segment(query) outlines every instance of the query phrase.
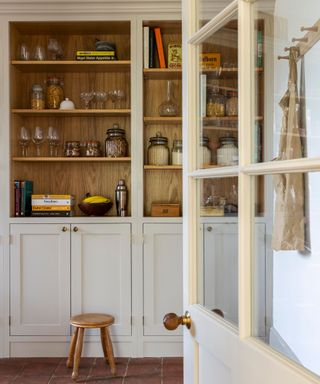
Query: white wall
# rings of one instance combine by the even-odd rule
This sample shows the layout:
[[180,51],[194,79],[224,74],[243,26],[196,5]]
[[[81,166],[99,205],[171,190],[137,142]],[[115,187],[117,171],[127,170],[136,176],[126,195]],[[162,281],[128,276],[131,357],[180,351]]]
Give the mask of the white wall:
[[[309,174],[310,199],[311,242],[312,250],[310,254],[303,254],[293,251],[274,252],[273,269],[273,315],[274,327],[303,365],[320,375],[320,234],[320,173]],[[291,41],[292,37],[301,37],[306,33],[299,30],[301,26],[311,26],[318,20],[320,12],[320,0],[277,0],[275,8],[275,58],[274,62],[275,74],[275,89],[274,150],[273,157],[277,156],[279,134],[282,115],[278,102],[286,90],[288,75],[288,60],[277,61],[277,56],[286,54],[283,49],[292,45]],[[318,42],[305,57],[306,77],[308,152],[309,157],[320,156],[320,45]]]

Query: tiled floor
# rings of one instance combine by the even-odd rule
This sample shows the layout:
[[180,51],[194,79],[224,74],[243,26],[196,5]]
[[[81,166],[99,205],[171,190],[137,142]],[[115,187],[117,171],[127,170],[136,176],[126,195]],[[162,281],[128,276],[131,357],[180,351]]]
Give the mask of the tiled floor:
[[[133,384],[183,384],[183,362],[182,358],[174,357],[172,358],[116,358],[117,375],[112,377],[109,367],[105,362],[103,358],[81,358],[78,383],[98,384],[102,383]],[[66,368],[66,358],[11,358],[9,359],[0,359],[0,384],[59,384],[74,383],[71,379],[72,369]]]

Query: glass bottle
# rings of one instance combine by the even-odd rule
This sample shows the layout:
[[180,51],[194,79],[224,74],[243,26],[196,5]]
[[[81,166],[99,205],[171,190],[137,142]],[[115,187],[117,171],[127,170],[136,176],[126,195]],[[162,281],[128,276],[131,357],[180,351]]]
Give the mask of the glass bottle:
[[151,165],[168,165],[169,163],[169,155],[168,140],[166,137],[162,137],[160,132],[157,132],[156,136],[149,139],[150,144],[148,148],[148,164]]
[[125,130],[121,128],[120,128],[118,124],[114,123],[112,127],[106,131],[107,137],[105,140],[105,156],[108,157],[126,157],[128,153],[128,145],[127,141],[125,137]]
[[160,116],[169,117],[173,117],[178,115],[179,111],[178,105],[175,103],[173,93],[173,84],[172,80],[168,80],[167,83],[167,93],[166,100],[160,104],[159,109],[159,114]]
[[202,165],[207,165],[211,164],[211,154],[212,156],[211,150],[209,147],[209,138],[206,136],[202,136],[200,140],[200,161],[202,161]]
[[60,104],[64,99],[64,93],[62,85],[63,85],[62,80],[55,76],[51,76],[47,78],[46,99],[47,108],[50,109],[58,109],[60,108]]
[[182,165],[183,159],[183,153],[182,140],[174,140],[173,143],[172,153],[171,160],[171,164],[174,165]]
[[226,115],[229,116],[238,116],[238,100],[237,93],[235,92],[230,92],[229,97],[226,102]]
[[225,116],[225,106],[226,100],[225,96],[220,93],[219,90],[219,86],[214,83],[210,88],[209,86],[208,95],[208,100],[206,108],[208,117],[221,117]]
[[238,140],[234,137],[230,136],[231,137],[221,137],[219,138],[220,146],[217,150],[217,164],[222,166],[226,166],[237,165],[238,163],[238,149],[236,144]]
[[34,84],[32,85],[31,98],[31,109],[37,110],[41,110],[45,108],[45,102],[43,88],[40,84]]

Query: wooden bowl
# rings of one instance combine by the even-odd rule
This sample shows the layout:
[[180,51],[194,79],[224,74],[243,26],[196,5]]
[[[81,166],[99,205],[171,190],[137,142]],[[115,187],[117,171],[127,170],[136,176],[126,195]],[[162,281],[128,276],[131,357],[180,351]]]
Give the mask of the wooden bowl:
[[79,203],[78,206],[83,213],[90,216],[102,216],[106,214],[110,209],[113,204],[110,200],[110,202],[100,203]]

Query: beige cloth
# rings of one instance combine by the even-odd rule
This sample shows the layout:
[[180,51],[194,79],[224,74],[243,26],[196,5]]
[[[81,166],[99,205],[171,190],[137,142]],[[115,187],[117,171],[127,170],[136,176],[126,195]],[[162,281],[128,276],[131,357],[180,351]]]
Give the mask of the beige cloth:
[[[273,233],[272,245],[274,250],[296,250],[303,251],[305,242],[304,213],[304,179],[302,173],[293,173],[289,174],[278,174],[274,176],[275,198],[275,207]],[[289,57],[289,76],[288,89],[279,104],[283,111],[283,115],[279,147],[279,155],[277,160],[282,160],[293,159],[302,157],[302,151],[301,140],[298,121],[298,103],[299,101],[297,93],[297,62],[298,52],[296,48],[291,47]]]

